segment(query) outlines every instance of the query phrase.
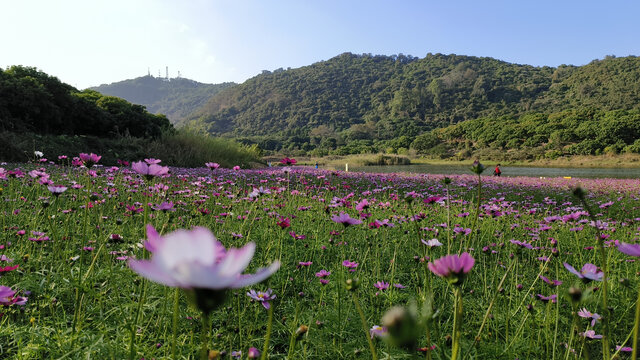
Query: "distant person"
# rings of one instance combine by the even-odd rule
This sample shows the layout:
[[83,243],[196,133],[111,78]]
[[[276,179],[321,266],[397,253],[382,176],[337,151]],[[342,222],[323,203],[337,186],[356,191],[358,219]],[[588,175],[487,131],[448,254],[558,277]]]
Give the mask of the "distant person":
[[315,169],[318,169],[318,162],[315,162]]
[[496,176],[500,177],[501,175],[500,164],[497,164],[494,170],[494,171],[493,175]]

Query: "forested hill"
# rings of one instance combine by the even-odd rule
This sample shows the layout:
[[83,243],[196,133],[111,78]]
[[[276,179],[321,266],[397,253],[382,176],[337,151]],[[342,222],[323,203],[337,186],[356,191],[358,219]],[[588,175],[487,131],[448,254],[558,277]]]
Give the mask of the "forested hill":
[[509,63],[495,59],[455,55],[429,54],[425,57],[357,55],[346,53],[331,59],[300,68],[265,72],[239,85],[222,91],[183,123],[206,130],[213,134],[226,134],[234,136],[267,136],[288,139],[298,137],[301,142],[314,142],[313,136],[325,137],[330,136],[351,140],[364,139],[389,139],[405,136],[412,138],[428,130],[467,120],[485,117],[518,116],[532,111],[550,113],[577,107],[595,107],[605,110],[638,108],[640,101],[640,59],[636,57],[608,57],[583,66],[537,67]]
[[57,135],[92,135],[100,137],[130,136],[142,138],[158,138],[166,131],[173,128],[165,116],[155,115],[147,112],[143,106],[130,103],[120,98],[103,95],[95,91],[89,90],[80,91],[70,85],[63,83],[57,78],[32,67],[12,66],[4,70],[0,67],[0,132],[48,134]]
[[165,115],[174,123],[201,107],[213,96],[222,90],[237,84],[233,83],[207,84],[184,78],[174,78],[168,79],[149,76],[145,76],[90,88],[103,94],[122,98],[133,103],[143,105],[152,113]]

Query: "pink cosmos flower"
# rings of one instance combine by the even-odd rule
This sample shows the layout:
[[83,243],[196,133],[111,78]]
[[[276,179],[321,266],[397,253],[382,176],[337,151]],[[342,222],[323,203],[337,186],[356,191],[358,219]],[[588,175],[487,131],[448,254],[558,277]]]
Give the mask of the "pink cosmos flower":
[[234,169],[232,170],[237,171],[241,169],[239,165],[238,167],[237,165],[232,168]]
[[260,302],[263,306],[267,311],[270,307],[270,303],[268,302],[276,298],[276,295],[272,294],[272,289],[269,289],[265,292],[257,292],[253,289],[248,292],[247,293],[247,297],[248,296],[256,301]]
[[388,328],[377,325],[375,325],[369,330],[370,336],[373,340],[374,336],[381,337],[388,335],[387,329]]
[[324,269],[323,269],[321,270],[315,274],[315,276],[320,278],[324,278],[330,275],[332,273]]
[[99,156],[93,153],[88,154],[84,153],[79,153],[79,158],[86,167],[89,168],[91,167],[98,162],[101,158],[101,156]]
[[447,279],[452,285],[460,285],[464,279],[464,275],[468,273],[474,265],[475,260],[469,253],[465,252],[460,255],[455,254],[453,255],[448,255],[427,264],[430,271],[439,276]]
[[153,158],[145,158],[144,160],[146,164],[150,165],[154,164],[158,164],[162,161],[161,160]]
[[577,312],[578,315],[583,318],[592,319],[591,322],[591,326],[593,327],[597,321],[597,320],[602,319],[600,315],[596,313],[592,313],[585,308],[583,308]]
[[255,359],[259,358],[261,354],[259,350],[258,349],[254,347],[251,347],[248,349],[247,356],[250,359]]
[[344,266],[348,268],[350,272],[355,272],[357,267],[358,267],[358,263],[354,262],[352,262],[349,260],[344,260],[342,264]]
[[373,286],[382,291],[387,290],[389,287],[389,283],[387,283],[383,281],[377,281]]
[[138,162],[134,162],[131,166],[134,171],[144,176],[148,179],[154,178],[152,177],[157,176],[164,176],[169,174],[169,168],[165,166],[161,166],[157,164],[152,164],[150,165],[144,162],[140,161]]
[[584,332],[581,332],[579,335],[589,339],[600,339],[604,337],[601,335],[596,335],[594,330],[588,330]]
[[357,225],[362,223],[362,221],[357,219],[351,218],[347,213],[341,212],[340,215],[335,215],[331,218],[334,222],[343,224],[346,228],[347,227],[351,225]]
[[640,255],[640,244],[635,244],[621,243],[617,248],[619,251],[625,254],[632,256],[639,257]]
[[205,165],[206,166],[210,169],[213,170],[217,169],[220,165],[218,163],[212,162],[209,162],[205,163]]
[[25,305],[28,299],[27,297],[15,296],[16,292],[9,287],[5,286],[0,286],[0,305],[8,306],[13,305]]
[[594,280],[597,281],[602,281],[604,274],[596,265],[588,263],[583,266],[580,272],[579,272],[572,266],[565,262],[563,265],[567,270],[580,278],[585,282],[589,282]]
[[49,185],[47,188],[53,195],[58,196],[67,190],[67,187],[66,187],[62,185]]
[[152,226],[148,224],[147,229],[148,242],[144,244],[147,249],[151,248],[152,256],[150,260],[129,260],[129,267],[140,275],[155,282],[169,286],[195,290],[197,295],[198,290],[222,290],[239,288],[258,283],[269,277],[278,270],[280,264],[277,260],[267,268],[261,268],[255,274],[247,275],[242,274],[252,258],[255,250],[255,245],[252,241],[240,249],[232,248],[227,250],[208,229],[199,227],[189,231],[181,229],[163,236],[159,235]]

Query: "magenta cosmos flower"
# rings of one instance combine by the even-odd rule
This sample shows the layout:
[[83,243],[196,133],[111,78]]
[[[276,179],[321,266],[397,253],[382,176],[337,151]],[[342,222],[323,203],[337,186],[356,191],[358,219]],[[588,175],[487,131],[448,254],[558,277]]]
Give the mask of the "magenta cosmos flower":
[[131,166],[134,171],[144,176],[148,179],[150,179],[156,176],[161,176],[168,175],[169,169],[168,167],[155,164],[148,164],[144,162],[140,161],[138,162],[134,162]]
[[298,162],[296,161],[298,160],[291,158],[286,157],[279,161],[284,165],[294,165]]
[[261,268],[255,274],[247,275],[242,274],[252,259],[255,249],[255,245],[252,241],[240,249],[234,248],[226,249],[208,229],[199,227],[189,231],[180,229],[164,236],[159,235],[152,226],[148,225],[147,230],[148,240],[145,247],[152,252],[151,260],[129,260],[129,267],[140,275],[152,281],[169,286],[192,290],[195,295],[196,305],[205,312],[209,312],[221,304],[224,299],[224,290],[240,288],[258,283],[266,279],[278,270],[280,264],[277,260],[267,268]]
[[79,156],[80,159],[87,168],[91,168],[94,164],[98,163],[101,158],[101,156],[99,156],[93,153],[88,154],[84,153],[80,153]]
[[595,264],[586,263],[579,272],[571,265],[567,263],[562,263],[567,270],[583,280],[585,282],[589,282],[594,280],[597,281],[602,281],[604,274]]
[[465,252],[460,255],[455,254],[453,255],[448,255],[428,263],[429,270],[435,274],[446,279],[453,285],[458,285],[462,284],[464,277],[471,269],[474,266],[475,260],[469,253]]
[[218,168],[219,168],[220,165],[218,163],[212,162],[207,162],[206,164],[205,162],[205,167],[206,165],[209,169],[214,170]]
[[351,225],[357,225],[362,223],[362,221],[357,219],[352,218],[346,213],[342,212],[338,215],[335,215],[331,218],[334,222],[343,224],[346,228],[347,227]]

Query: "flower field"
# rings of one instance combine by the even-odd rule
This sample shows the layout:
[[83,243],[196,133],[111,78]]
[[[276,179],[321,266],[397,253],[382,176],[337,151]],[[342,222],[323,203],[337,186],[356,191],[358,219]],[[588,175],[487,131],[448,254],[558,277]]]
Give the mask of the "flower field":
[[631,358],[637,324],[638,266],[640,227],[640,180],[495,178],[472,173],[457,176],[348,173],[297,167],[291,158],[284,165],[259,170],[225,169],[212,162],[201,168],[167,168],[154,158],[116,167],[100,166],[100,156],[86,154],[68,163],[3,164],[0,170],[2,229],[0,240],[0,359],[182,359],[217,358],[326,359],[570,359]]

